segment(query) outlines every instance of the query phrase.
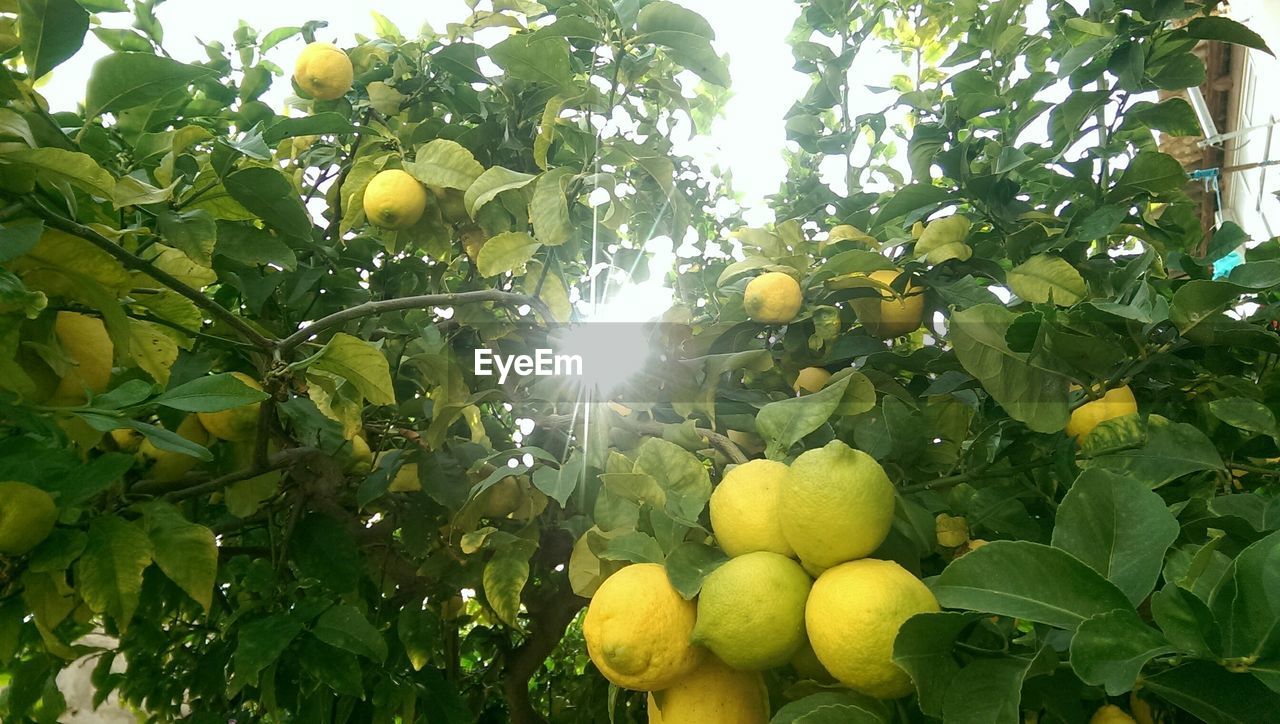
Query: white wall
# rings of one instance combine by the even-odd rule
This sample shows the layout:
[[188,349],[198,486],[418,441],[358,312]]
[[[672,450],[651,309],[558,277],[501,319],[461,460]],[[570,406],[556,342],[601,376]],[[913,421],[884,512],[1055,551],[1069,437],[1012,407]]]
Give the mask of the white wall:
[[[1231,97],[1231,128],[1222,131],[1265,125],[1280,119],[1280,60],[1264,53],[1235,46],[1232,50],[1234,88]],[[1241,225],[1257,243],[1280,235],[1280,201],[1274,194],[1280,190],[1280,165],[1233,173],[1226,180],[1223,202],[1225,217]],[[1230,15],[1263,36],[1271,48],[1280,52],[1280,0],[1232,0]],[[1280,160],[1280,126],[1276,126],[1269,136],[1268,129],[1260,129],[1226,143],[1226,166],[1254,163],[1266,160]]]

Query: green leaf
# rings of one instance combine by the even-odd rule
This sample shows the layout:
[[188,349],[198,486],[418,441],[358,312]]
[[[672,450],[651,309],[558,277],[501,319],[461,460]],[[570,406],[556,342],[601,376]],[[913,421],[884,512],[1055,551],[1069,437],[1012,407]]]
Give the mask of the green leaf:
[[234,657],[234,666],[235,676],[240,686],[257,684],[260,672],[277,661],[289,645],[303,629],[303,624],[289,613],[279,613],[254,620],[241,626],[237,635],[238,642]]
[[287,271],[293,271],[297,266],[297,258],[295,252],[278,236],[265,229],[261,229],[248,224],[229,222],[219,222],[217,226],[216,241],[213,253],[250,266],[269,265],[276,265]]
[[403,169],[425,185],[463,190],[467,190],[484,172],[484,168],[466,148],[454,141],[446,139],[436,139],[415,148],[415,161],[405,163]]
[[152,563],[153,547],[147,535],[136,525],[114,516],[95,517],[90,524],[85,550],[77,565],[78,592],[88,606],[95,612],[108,614],[121,631],[126,630],[139,604],[144,570]]
[[379,631],[374,627],[360,610],[353,605],[347,604],[339,604],[328,609],[318,618],[311,632],[317,639],[337,648],[365,657],[380,663],[385,661],[388,651],[386,642]]
[[1208,724],[1259,724],[1264,721],[1276,722],[1275,712],[1280,712],[1280,694],[1268,690],[1265,686],[1246,674],[1229,672],[1222,667],[1206,661],[1193,661],[1180,666],[1145,678],[1143,682],[1144,689],[1159,697],[1180,707]]
[[362,396],[374,405],[388,405],[396,403],[389,363],[379,348],[373,344],[348,334],[340,332],[334,335],[320,352],[310,360],[308,367],[341,377],[356,388]]
[[1117,696],[1131,690],[1145,664],[1155,657],[1176,651],[1160,632],[1144,623],[1134,610],[1118,609],[1091,617],[1080,624],[1070,643],[1071,666],[1085,683],[1104,687],[1108,695]]
[[1119,200],[1128,198],[1140,192],[1156,195],[1177,190],[1187,182],[1187,175],[1180,163],[1170,155],[1153,151],[1141,151],[1130,163],[1109,195],[1110,199]]
[[639,531],[631,530],[615,536],[610,536],[590,534],[588,541],[592,551],[602,560],[644,563],[664,563],[665,556],[657,540],[650,535]]
[[704,578],[729,559],[721,550],[698,542],[686,541],[676,546],[666,557],[665,566],[668,577],[673,587],[688,601],[698,596]]
[[[1153,413],[1144,423],[1135,415],[1102,422],[1084,441],[1081,451],[1080,467],[1102,469],[1133,478],[1154,489],[1194,472],[1222,470],[1224,465],[1213,443],[1198,428],[1186,423],[1176,423]],[[1140,437],[1135,445],[1133,436],[1136,432]]]
[[[340,113],[329,111],[296,118],[288,118],[278,117],[262,134],[263,141],[272,147],[284,139],[305,136],[352,133],[360,131],[361,127],[353,125],[347,118]],[[268,45],[265,39],[260,45],[260,50],[265,53]]]
[[125,110],[147,104],[188,86],[195,80],[216,73],[213,69],[189,65],[148,53],[115,53],[104,57],[95,63],[86,90],[86,118],[94,118],[102,113]]
[[282,173],[272,168],[250,167],[232,173],[223,181],[230,196],[273,228],[286,235],[309,240],[312,230],[312,222],[292,182]]
[[555,138],[559,116],[565,104],[564,96],[556,95],[546,102],[540,122],[539,132],[534,141],[533,150],[534,159],[537,166],[545,171],[548,167],[548,155],[551,145]]
[[499,194],[505,191],[521,188],[533,181],[537,176],[513,171],[496,165],[486,170],[467,187],[464,196],[464,204],[469,214],[474,218],[479,209],[492,200]]
[[584,473],[584,459],[580,452],[576,452],[558,469],[547,466],[540,467],[532,474],[532,482],[537,489],[558,502],[562,507],[566,506],[570,496],[577,490]]
[[38,80],[80,50],[89,27],[90,15],[74,0],[20,0],[18,7],[19,32],[23,57],[33,81]]
[[547,85],[559,91],[571,91],[573,87],[573,78],[570,62],[568,41],[561,37],[523,33],[512,36],[489,49],[489,58],[507,73],[508,77]]
[[935,582],[934,591],[943,607],[981,611],[1028,620],[1066,629],[1073,629],[1089,617],[1119,608],[1129,608],[1130,604],[1121,591],[1085,564],[1062,550],[1029,541],[995,541],[970,552],[952,562]]
[[925,713],[934,717],[942,717],[945,694],[954,678],[961,668],[953,652],[955,641],[963,631],[979,618],[979,614],[950,612],[928,612],[914,615],[900,627],[894,642],[893,662],[909,674],[915,684],[920,708]]
[[529,578],[530,570],[529,561],[537,546],[532,541],[518,540],[499,549],[486,564],[483,573],[483,589],[487,600],[494,611],[502,621],[513,628],[519,628],[518,616],[520,611],[522,592]]
[[326,588],[342,593],[354,590],[363,574],[363,568],[360,551],[347,529],[338,521],[320,513],[312,513],[302,518],[290,543],[290,552],[294,563],[299,570],[300,576],[313,578]]
[[850,384],[850,376],[839,380],[833,380],[818,392],[801,397],[796,397],[768,403],[756,415],[756,429],[766,442],[766,455],[771,459],[781,459],[794,444],[824,424],[840,407]]
[[696,521],[708,502],[712,489],[708,471],[694,454],[674,443],[661,438],[647,438],[640,447],[635,463],[635,472],[647,474],[656,480],[665,495],[665,510],[678,519],[689,522]]
[[1204,658],[1214,658],[1221,649],[1220,629],[1206,603],[1190,591],[1174,583],[1169,583],[1162,589],[1152,595],[1150,608],[1155,622],[1164,633],[1166,639],[1182,651]]
[[87,154],[65,150],[60,148],[44,147],[45,148],[20,149],[6,152],[4,158],[7,162],[24,164],[31,167],[38,177],[53,183],[68,183],[102,199],[112,199],[115,193],[116,179]]
[[419,605],[408,605],[401,609],[397,619],[396,629],[399,640],[415,671],[421,671],[430,661],[440,639],[441,624],[438,614]]
[[32,250],[38,243],[44,231],[43,223],[37,220],[29,219],[22,219],[0,225],[0,262],[6,262],[17,258]]
[[157,382],[163,385],[168,383],[171,368],[176,361],[179,353],[178,345],[171,332],[157,324],[152,322],[130,318],[128,322],[131,355],[135,364],[149,375]]
[[1016,317],[1015,313],[998,305],[982,304],[954,312],[951,318],[950,336],[958,359],[963,367],[983,384],[984,389],[1015,419],[1025,423],[1033,430],[1039,432],[1055,432],[1064,428],[1069,417],[1066,379],[1060,375],[1035,366],[1029,362],[1027,355],[1011,351],[1005,340],[1005,332]]
[[1185,27],[1191,37],[1203,40],[1215,40],[1243,46],[1262,51],[1274,57],[1274,53],[1268,46],[1263,37],[1239,22],[1226,17],[1218,16],[1194,17]]
[[217,224],[207,211],[199,210],[180,212],[165,210],[157,216],[157,228],[165,243],[180,250],[193,261],[204,266],[212,266],[212,255],[217,235]]
[[889,704],[852,691],[827,691],[808,695],[782,706],[772,718],[769,724],[887,724],[895,720]]
[[1229,398],[1209,401],[1209,410],[1218,419],[1236,428],[1249,432],[1272,436],[1278,434],[1275,416],[1269,408],[1257,401],[1241,397]]
[[1021,693],[1024,681],[1036,660],[1017,658],[1001,658],[997,659],[979,659],[971,662],[957,673],[944,695],[943,710],[943,720],[949,724],[1017,724],[1021,721],[1020,712]]
[[917,212],[935,207],[951,198],[951,192],[940,187],[926,184],[912,184],[894,191],[881,206],[876,215],[876,224],[879,225],[903,216],[913,216]]
[[477,267],[482,276],[491,277],[513,271],[519,268],[531,259],[542,245],[526,232],[510,231],[496,235],[487,240],[481,248],[477,258]]
[[153,46],[145,36],[135,30],[127,29],[118,29],[95,27],[91,31],[101,42],[113,51],[128,52],[150,52]]
[[537,240],[544,246],[559,246],[569,240],[573,232],[565,190],[566,185],[573,171],[567,168],[559,168],[539,175],[529,207],[529,214]]
[[1044,254],[1033,257],[1009,271],[1007,277],[1008,286],[1017,296],[1026,301],[1039,304],[1052,302],[1059,306],[1070,306],[1083,299],[1087,294],[1087,289],[1084,279],[1072,265],[1060,257]]
[[1209,605],[1222,629],[1222,652],[1225,657],[1251,657],[1255,659],[1274,653],[1280,638],[1280,531],[1276,531],[1246,547],[1233,561],[1222,583],[1214,593]]
[[174,507],[166,503],[152,502],[143,507],[147,531],[154,550],[154,560],[163,573],[203,607],[206,612],[210,611],[218,567],[218,550],[213,532],[204,526],[190,522]]
[[1151,592],[1161,569],[1166,551],[1179,534],[1180,526],[1161,498],[1139,480],[1098,469],[1090,469],[1081,473],[1063,499],[1058,509],[1052,540],[1053,545],[1070,553],[1110,580],[1136,606]]
[[730,71],[727,63],[718,55],[707,37],[700,33],[699,25],[710,28],[700,15],[670,2],[661,1],[647,5],[640,13],[640,29],[640,34],[634,38],[634,43],[649,42],[662,46],[672,60],[712,84],[728,88],[731,83]]

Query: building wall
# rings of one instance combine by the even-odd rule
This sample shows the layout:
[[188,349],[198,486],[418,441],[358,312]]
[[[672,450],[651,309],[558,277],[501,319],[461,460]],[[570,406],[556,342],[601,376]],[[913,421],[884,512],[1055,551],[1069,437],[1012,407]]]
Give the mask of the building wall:
[[[1269,124],[1280,119],[1280,60],[1260,51],[1236,47],[1232,71],[1233,79],[1229,123],[1221,132]],[[1229,173],[1224,178],[1223,217],[1241,225],[1257,243],[1280,235],[1280,201],[1275,194],[1280,191],[1280,165],[1265,168]],[[1225,166],[1233,166],[1280,159],[1280,126],[1270,129],[1259,129],[1225,143]],[[1280,53],[1280,0],[1232,0],[1229,16],[1246,24],[1265,39],[1270,47]]]

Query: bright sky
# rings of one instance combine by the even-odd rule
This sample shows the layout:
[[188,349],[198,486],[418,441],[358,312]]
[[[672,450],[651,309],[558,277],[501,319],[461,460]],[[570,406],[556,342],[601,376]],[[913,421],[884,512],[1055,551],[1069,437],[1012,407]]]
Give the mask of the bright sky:
[[[785,39],[797,15],[797,6],[788,0],[752,3],[749,12],[738,0],[681,0],[684,5],[704,15],[716,30],[718,50],[729,55],[734,83],[732,100],[709,136],[681,147],[708,167],[715,162],[732,171],[735,189],[742,194],[746,206],[763,209],[763,197],[776,191],[786,171],[780,152],[786,139],[782,118],[792,102],[807,90],[807,79],[791,69],[793,60]],[[241,18],[262,33],[281,26],[294,26],[313,19],[326,19],[330,25],[318,33],[318,38],[350,46],[356,33],[372,34],[374,26],[368,7],[372,6],[411,36],[426,22],[442,33],[447,23],[463,21],[470,12],[463,0],[383,0],[370,4],[339,0],[221,0],[214,4],[192,0],[169,0],[156,11],[165,28],[165,48],[178,60],[201,60],[206,56],[196,37],[233,46],[232,34]],[[56,70],[41,90],[55,109],[71,109],[80,101],[92,64],[109,50],[91,34],[82,52]],[[267,56],[288,71],[303,42],[296,38],[276,48]],[[106,27],[128,27],[129,14],[100,14]],[[268,100],[284,98],[273,94]]]

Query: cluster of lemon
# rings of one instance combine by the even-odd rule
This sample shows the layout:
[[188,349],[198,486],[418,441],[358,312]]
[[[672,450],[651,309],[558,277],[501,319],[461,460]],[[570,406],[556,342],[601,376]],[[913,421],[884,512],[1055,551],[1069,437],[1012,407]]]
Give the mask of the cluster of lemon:
[[884,699],[900,698],[914,690],[910,676],[892,661],[893,642],[902,623],[917,613],[940,610],[935,597],[920,580],[893,561],[866,558],[884,542],[893,519],[895,491],[882,467],[868,455],[837,441],[800,455],[791,465],[758,459],[731,469],[710,497],[710,517],[717,544],[731,558],[706,576],[696,602],[683,599],[658,564],[633,564],[608,577],[595,594],[582,624],[590,658],[607,678],[620,687],[650,692],[650,722],[767,722],[770,712],[760,671],[789,664],[812,678],[833,679],[866,695]]
[[[864,275],[854,275],[876,283],[870,287],[876,291],[878,295],[858,297],[850,302],[859,322],[870,335],[882,339],[890,339],[909,334],[920,328],[923,318],[925,299],[923,287],[908,280],[906,287],[899,294],[896,282],[905,273],[898,270],[877,270]],[[792,275],[781,271],[770,271],[752,279],[744,290],[744,309],[751,319],[768,324],[788,324],[796,318],[803,304],[803,294],[799,283]]]

